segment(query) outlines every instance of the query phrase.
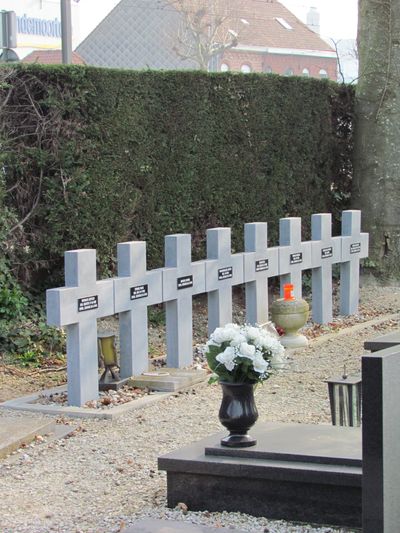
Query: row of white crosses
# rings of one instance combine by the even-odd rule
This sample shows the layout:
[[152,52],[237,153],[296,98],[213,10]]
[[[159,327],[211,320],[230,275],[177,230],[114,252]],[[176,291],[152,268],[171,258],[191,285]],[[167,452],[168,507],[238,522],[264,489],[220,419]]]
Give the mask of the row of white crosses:
[[317,214],[312,216],[312,241],[301,242],[301,218],[285,218],[280,220],[280,246],[268,247],[267,223],[245,223],[245,252],[231,254],[231,228],[207,229],[207,260],[191,262],[191,237],[188,233],[165,236],[165,267],[148,271],[146,265],[146,242],[138,241],[118,244],[118,278],[96,281],[96,250],[74,250],[65,253],[65,287],[47,290],[47,318],[49,324],[65,327],[67,336],[68,399],[70,405],[81,405],[98,397],[97,319],[119,313],[120,341],[120,374],[122,379],[148,371],[148,306],[165,303],[166,322],[167,366],[181,368],[191,365],[193,348],[192,299],[195,294],[208,293],[208,333],[232,321],[232,286],[246,284],[246,323],[261,324],[268,320],[268,279],[280,275],[281,287],[286,281],[294,284],[296,297],[301,299],[302,271],[312,268],[312,305],[314,322],[326,323],[332,320],[332,264],[341,263],[341,313],[347,315],[357,313],[359,294],[359,260],[368,255],[368,234],[360,232],[361,211],[343,211],[341,237],[331,237],[331,214]]

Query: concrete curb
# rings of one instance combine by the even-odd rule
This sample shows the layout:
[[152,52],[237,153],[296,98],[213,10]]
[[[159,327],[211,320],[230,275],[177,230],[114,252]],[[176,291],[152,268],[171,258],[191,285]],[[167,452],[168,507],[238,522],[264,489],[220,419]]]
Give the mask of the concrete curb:
[[57,416],[66,416],[74,418],[92,418],[113,420],[131,411],[146,408],[173,395],[177,395],[177,391],[171,392],[155,392],[150,395],[107,410],[70,406],[34,404],[32,402],[38,399],[39,395],[65,392],[68,386],[61,386],[55,388],[44,390],[31,395],[9,400],[0,404],[0,408],[7,409],[39,413]]
[[326,334],[309,340],[309,347],[312,348],[317,345],[322,344],[340,336],[352,334],[367,328],[371,326],[377,325],[385,322],[389,320],[398,320],[400,323],[400,313],[393,313],[395,314],[386,315],[382,317],[376,318],[365,322],[359,323],[349,327],[341,329],[335,332]]

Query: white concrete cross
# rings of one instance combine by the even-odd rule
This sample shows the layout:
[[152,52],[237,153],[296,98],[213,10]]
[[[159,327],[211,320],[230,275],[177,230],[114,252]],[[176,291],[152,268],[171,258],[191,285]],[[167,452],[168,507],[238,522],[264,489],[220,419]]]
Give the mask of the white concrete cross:
[[333,317],[332,310],[332,264],[340,263],[341,259],[341,237],[332,237],[332,219],[331,214],[313,214],[311,219],[312,225],[312,264],[313,268],[312,273],[312,313],[313,321],[317,323],[324,324],[331,322]]
[[232,322],[232,286],[242,284],[244,279],[243,253],[231,254],[231,228],[214,228],[207,230],[207,250],[206,273],[206,291],[208,294],[208,331],[210,335],[217,328]]
[[193,360],[193,335],[192,312],[192,295],[205,292],[205,261],[191,262],[191,234],[177,234],[165,236],[165,267],[162,271],[163,279],[163,301],[165,302],[166,318],[167,362],[167,366],[174,368],[181,368],[191,365]]
[[279,270],[281,290],[281,294],[283,294],[283,285],[287,283],[292,283],[294,287],[293,295],[300,300],[302,296],[302,271],[311,268],[311,242],[301,242],[301,217],[290,217],[280,219],[279,228],[280,239],[279,256]]
[[98,359],[97,336],[97,318],[114,315],[113,279],[96,281],[96,251],[92,249],[65,251],[65,287],[50,289],[46,291],[47,321],[49,325],[66,326],[67,346],[68,404],[82,407],[87,401],[98,399]]
[[118,277],[114,279],[115,312],[119,313],[120,333],[120,374],[122,379],[135,375],[138,375],[148,370],[148,306],[162,302],[162,269],[147,271],[146,262],[146,241],[133,241],[118,244],[117,248],[118,264]]
[[360,259],[368,256],[369,238],[369,233],[361,233],[361,211],[357,210],[347,210],[342,212],[342,254],[340,272],[340,313],[343,315],[349,315],[357,313],[359,301],[359,281]]
[[279,270],[279,260],[278,256],[279,248],[275,247],[268,248],[268,224],[263,222],[258,222],[254,223],[248,223],[244,225],[245,234],[244,275],[244,279],[246,290],[246,322],[253,325],[266,323],[269,319],[268,310],[268,279],[277,275]]

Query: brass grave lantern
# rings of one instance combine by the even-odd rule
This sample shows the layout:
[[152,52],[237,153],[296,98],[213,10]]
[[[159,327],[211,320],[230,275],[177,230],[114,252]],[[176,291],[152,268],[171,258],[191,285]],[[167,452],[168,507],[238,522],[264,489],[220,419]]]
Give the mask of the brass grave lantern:
[[119,374],[119,370],[116,347],[115,340],[115,335],[111,332],[98,332],[98,349],[99,367],[102,360],[105,369],[99,379],[99,386],[100,390],[105,390],[112,389],[116,390],[122,386],[127,380],[121,380]]

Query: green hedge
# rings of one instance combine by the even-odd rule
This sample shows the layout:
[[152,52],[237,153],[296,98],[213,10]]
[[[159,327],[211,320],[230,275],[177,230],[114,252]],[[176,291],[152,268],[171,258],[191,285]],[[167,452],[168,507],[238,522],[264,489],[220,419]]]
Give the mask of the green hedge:
[[148,266],[163,265],[163,235],[179,232],[192,233],[194,258],[204,254],[205,229],[230,225],[233,229],[233,244],[236,251],[243,249],[243,223],[255,221],[269,221],[271,242],[276,243],[280,216],[302,216],[308,225],[311,213],[333,211],[346,207],[349,185],[353,94],[351,89],[325,81],[269,75],[224,73],[133,71],[70,66],[19,65],[2,69],[0,89],[4,105],[1,139],[4,148],[2,158],[8,192],[4,202],[26,223],[12,233],[19,245],[13,248],[17,277],[31,286],[49,286],[62,281],[63,252],[68,249],[91,247],[98,249],[101,275],[114,270],[116,243],[128,240],[147,240]]

